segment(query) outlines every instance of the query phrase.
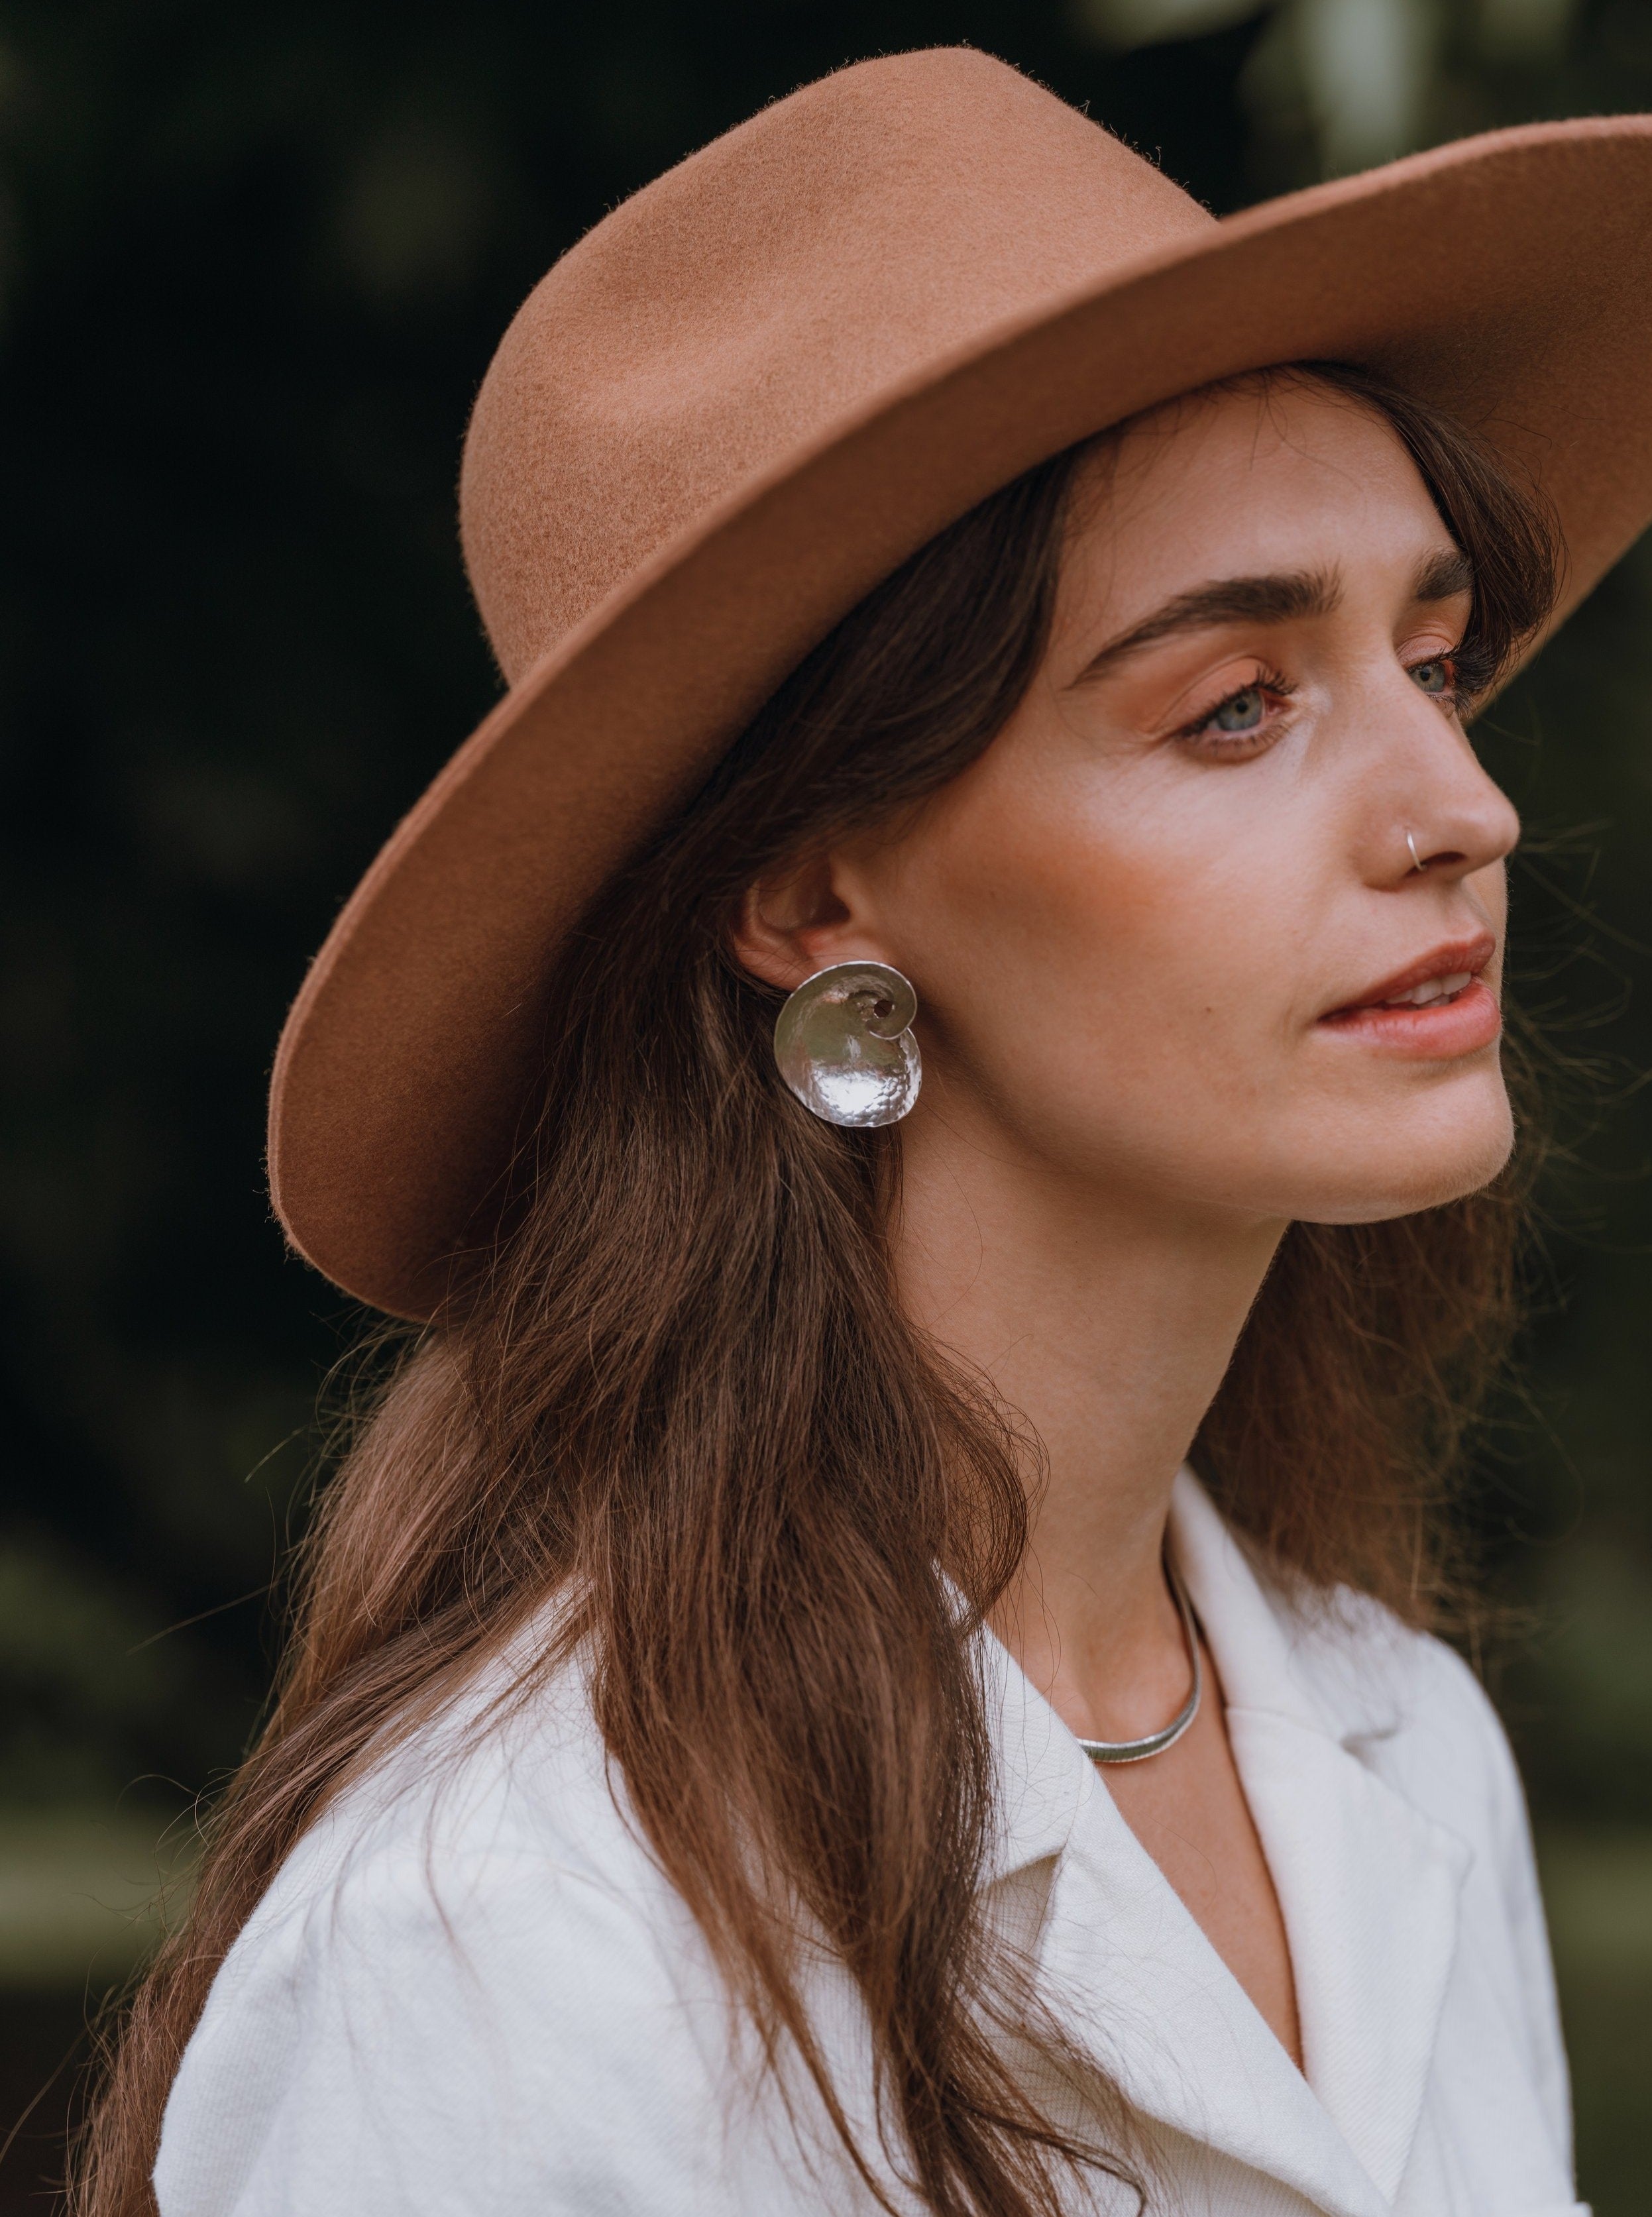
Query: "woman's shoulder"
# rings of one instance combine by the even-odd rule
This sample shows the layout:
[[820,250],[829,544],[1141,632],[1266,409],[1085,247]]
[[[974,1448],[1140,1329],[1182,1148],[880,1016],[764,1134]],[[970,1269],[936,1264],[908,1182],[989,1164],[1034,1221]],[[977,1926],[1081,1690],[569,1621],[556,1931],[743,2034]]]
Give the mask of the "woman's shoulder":
[[1191,1471],[1179,1481],[1172,1515],[1177,1549],[1216,1656],[1228,1705],[1281,1713],[1334,1738],[1370,1768],[1442,1818],[1503,1802],[1517,1783],[1506,1733],[1482,1684],[1460,1653],[1441,1638],[1408,1624],[1378,1599],[1343,1584],[1322,1589],[1285,1573],[1228,1518]]
[[1357,1725],[1382,1717],[1395,1729],[1432,1703],[1445,1702],[1446,1713],[1463,1729],[1478,1730],[1488,1711],[1483,1689],[1469,1664],[1444,1638],[1406,1622],[1395,1611],[1372,1596],[1340,1584],[1326,1590],[1310,1590],[1263,1575],[1260,1583],[1289,1648],[1292,1674],[1333,1716]]
[[1527,1852],[1524,1796],[1507,1731],[1482,1680],[1463,1656],[1444,1639],[1407,1624],[1381,1602],[1344,1588],[1309,1597],[1272,1586],[1268,1599],[1286,1642],[1290,1677],[1348,1752],[1422,1811],[1480,1850],[1513,1846],[1524,1862]]
[[659,2134],[632,2134],[639,2193],[661,2168],[704,2160],[681,2120],[706,2108],[681,2097],[713,2067],[721,1992],[684,1911],[642,1846],[605,1762],[582,1670],[566,1664],[513,1700],[492,1672],[399,1743],[338,1799],[291,1854],[223,1965],[174,2087],[156,2178],[164,2217],[265,2208],[260,2194],[282,2181],[271,2210],[511,2207],[528,2178],[549,2208],[581,2206],[569,2182],[584,2161],[600,2162],[620,2093],[645,2054],[665,2101]]
[[364,1917],[402,1917],[452,1932],[484,1914],[489,1902],[530,1882],[539,1905],[533,1929],[544,1934],[602,1899],[619,1910],[655,1909],[664,1884],[629,1814],[592,1713],[588,1671],[576,1655],[546,1669],[523,1670],[518,1652],[483,1666],[420,1722],[401,1731],[321,1816],[282,1867],[244,1934],[253,1943],[282,1936],[292,1947],[317,1928],[335,1935]]

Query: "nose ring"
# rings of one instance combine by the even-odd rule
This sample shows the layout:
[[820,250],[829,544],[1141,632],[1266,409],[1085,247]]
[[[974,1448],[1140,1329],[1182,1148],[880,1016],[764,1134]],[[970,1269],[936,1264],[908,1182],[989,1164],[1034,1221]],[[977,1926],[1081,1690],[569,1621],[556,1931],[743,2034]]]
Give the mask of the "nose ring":
[[1420,874],[1426,867],[1419,855],[1414,836],[1412,831],[1408,831],[1405,835],[1407,845],[1410,854],[1414,870]]

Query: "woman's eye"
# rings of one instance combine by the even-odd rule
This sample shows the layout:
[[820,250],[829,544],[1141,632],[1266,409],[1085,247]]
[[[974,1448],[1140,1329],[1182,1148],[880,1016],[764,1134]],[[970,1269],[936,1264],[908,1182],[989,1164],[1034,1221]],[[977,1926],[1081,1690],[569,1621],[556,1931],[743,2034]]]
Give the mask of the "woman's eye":
[[1203,742],[1204,751],[1217,757],[1247,758],[1278,735],[1292,688],[1281,675],[1264,670],[1227,695],[1183,728],[1177,736],[1185,742]]
[[1266,713],[1266,699],[1259,686],[1253,684],[1224,701],[1208,719],[1208,727],[1227,733],[1247,733],[1259,729]]
[[1437,658],[1412,666],[1409,674],[1423,691],[1436,698],[1448,697],[1455,691],[1456,676],[1454,664],[1451,658]]

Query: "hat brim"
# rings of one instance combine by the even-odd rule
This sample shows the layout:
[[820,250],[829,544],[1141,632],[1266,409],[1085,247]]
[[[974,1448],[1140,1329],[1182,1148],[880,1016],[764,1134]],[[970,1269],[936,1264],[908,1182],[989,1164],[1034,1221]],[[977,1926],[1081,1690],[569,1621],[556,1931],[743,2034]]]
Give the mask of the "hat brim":
[[1024,469],[1108,426],[1211,380],[1296,359],[1370,365],[1468,423],[1542,487],[1559,515],[1568,556],[1558,623],[1652,519],[1652,117],[1538,125],[1487,135],[1262,205],[981,337],[798,450],[665,548],[505,695],[395,831],[338,919],[306,979],[280,1042],[272,1085],[269,1164],[275,1206],[294,1246],[345,1292],[394,1315],[424,1321],[440,1310],[457,1252],[482,1238],[518,1139],[548,1020],[545,992],[564,936],[610,874],[685,797],[783,677],[869,590],[936,533]]

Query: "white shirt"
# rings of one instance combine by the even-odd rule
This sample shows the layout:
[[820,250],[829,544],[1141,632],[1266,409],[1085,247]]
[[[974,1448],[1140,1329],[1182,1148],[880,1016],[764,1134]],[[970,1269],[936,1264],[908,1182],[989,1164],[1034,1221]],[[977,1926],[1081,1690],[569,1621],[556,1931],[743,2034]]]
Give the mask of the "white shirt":
[[[1587,2217],[1572,2186],[1568,2084],[1522,1793],[1502,1732],[1473,1676],[1451,1652],[1358,1601],[1305,1620],[1261,1582],[1194,1479],[1183,1473],[1172,1506],[1172,1545],[1222,1677],[1234,1754],[1277,1887],[1294,1967],[1306,2069],[1300,2073],[1118,1813],[1077,1742],[995,1641],[986,1654],[1000,1785],[1000,1835],[987,1876],[994,1915],[1035,1955],[1043,1996],[1078,2045],[1124,2087],[1154,2171],[1149,2208],[1215,2217]],[[697,1929],[628,1825],[576,1669],[571,1666],[524,1712],[461,1743],[457,1714],[427,1729],[336,1806],[291,1856],[222,1967],[170,2097],[155,2177],[161,2217],[869,2217],[875,2203],[846,2165],[805,2083],[790,2084],[797,2117],[756,2073]],[[809,1990],[815,2023],[851,2115],[873,2135],[868,2039],[847,1975],[825,1964]],[[1071,2209],[1122,2214],[1135,2200],[1106,2180],[1073,2185]],[[1085,2126],[1085,2090],[1038,2087],[1065,2123]]]

